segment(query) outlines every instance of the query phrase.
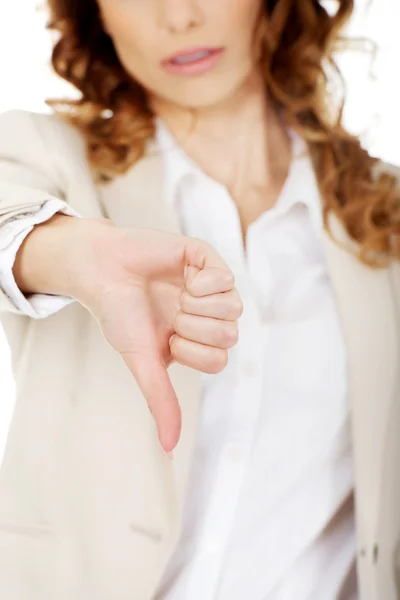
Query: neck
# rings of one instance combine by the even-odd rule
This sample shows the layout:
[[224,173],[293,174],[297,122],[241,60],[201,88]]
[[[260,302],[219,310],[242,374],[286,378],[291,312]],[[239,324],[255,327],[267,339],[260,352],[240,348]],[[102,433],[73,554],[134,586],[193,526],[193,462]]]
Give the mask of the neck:
[[[152,100],[153,110],[165,123],[178,142],[206,173],[226,186],[232,192],[239,188],[245,188],[248,184],[267,185],[271,180],[277,156],[282,156],[287,163],[287,135],[275,109],[268,98],[265,84],[260,74],[253,73],[236,92],[218,105],[194,110],[173,105],[158,99]],[[279,153],[279,146],[285,148],[285,152]],[[248,181],[249,173],[252,181]]]
[[194,136],[198,138],[202,137],[206,139],[217,138],[225,140],[235,139],[237,134],[237,128],[243,120],[260,122],[260,117],[264,120],[267,101],[265,88],[259,76],[252,74],[236,92],[216,105],[195,109],[177,106],[161,99],[152,98],[152,106],[155,112],[165,123],[177,139],[181,142]]

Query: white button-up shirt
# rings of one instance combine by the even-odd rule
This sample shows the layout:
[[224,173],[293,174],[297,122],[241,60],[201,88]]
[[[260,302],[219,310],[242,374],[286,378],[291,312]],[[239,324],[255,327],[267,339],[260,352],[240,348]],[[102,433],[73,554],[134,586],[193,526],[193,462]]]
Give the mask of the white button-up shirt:
[[[234,272],[245,310],[239,324],[240,342],[231,352],[228,367],[219,375],[203,376],[203,395],[180,542],[170,562],[157,595],[158,600],[357,600],[354,572],[356,549],[352,496],[354,484],[347,384],[345,347],[321,244],[322,222],[318,189],[304,143],[293,135],[294,158],[286,184],[275,206],[249,226],[244,250],[238,212],[226,188],[206,176],[178,146],[160,121],[157,138],[166,163],[165,201],[176,206],[185,234],[206,240],[218,250]],[[21,221],[9,224],[7,231],[0,234],[0,282],[17,305],[33,316],[44,316],[59,309],[61,300],[39,295],[28,303],[19,293],[10,270],[20,242],[33,223]],[[50,217],[57,208],[54,204],[35,217],[36,222]]]

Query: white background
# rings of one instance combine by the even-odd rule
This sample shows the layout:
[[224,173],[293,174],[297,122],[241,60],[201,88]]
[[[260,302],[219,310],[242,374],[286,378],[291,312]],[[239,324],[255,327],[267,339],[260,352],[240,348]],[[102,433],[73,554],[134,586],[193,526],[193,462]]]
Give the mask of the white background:
[[[398,140],[400,132],[400,71],[399,67],[400,45],[400,0],[358,0],[356,14],[350,29],[351,35],[368,37],[376,42],[378,52],[374,60],[358,52],[351,52],[340,58],[340,64],[346,76],[348,91],[346,122],[351,129],[362,136],[365,143],[373,154],[400,165],[400,145]],[[69,91],[66,85],[54,77],[47,65],[50,51],[50,34],[45,31],[46,15],[44,10],[39,8],[37,0],[0,0],[0,112],[16,108],[46,112],[45,97],[59,97]],[[2,455],[14,401],[14,386],[9,365],[9,353],[0,329],[0,461]]]

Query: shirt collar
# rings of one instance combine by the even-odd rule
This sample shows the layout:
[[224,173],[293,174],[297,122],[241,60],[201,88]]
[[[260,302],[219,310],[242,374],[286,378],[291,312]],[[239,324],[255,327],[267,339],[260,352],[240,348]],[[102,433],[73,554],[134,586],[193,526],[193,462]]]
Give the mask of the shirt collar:
[[173,206],[178,200],[180,187],[185,179],[193,175],[198,175],[202,173],[200,168],[185,152],[164,123],[160,118],[156,118],[156,142],[158,150],[162,155],[164,163],[164,199],[167,204]]
[[292,141],[292,154],[293,156],[289,170],[288,176],[278,199],[275,209],[281,213],[285,212],[295,205],[300,204],[308,208],[315,231],[322,234],[323,230],[323,215],[321,197],[314,169],[306,143],[302,137],[292,130],[288,130]]
[[[293,157],[287,178],[278,200],[274,208],[274,212],[283,214],[296,204],[302,204],[308,208],[315,231],[322,234],[323,228],[323,217],[320,192],[307,146],[302,137],[292,130],[288,130],[292,143],[292,151]],[[156,142],[158,149],[163,155],[165,175],[164,180],[164,199],[167,204],[173,206],[178,202],[180,189],[183,182],[192,176],[208,178],[207,176],[195,162],[189,157],[178,143],[161,119],[156,118]]]

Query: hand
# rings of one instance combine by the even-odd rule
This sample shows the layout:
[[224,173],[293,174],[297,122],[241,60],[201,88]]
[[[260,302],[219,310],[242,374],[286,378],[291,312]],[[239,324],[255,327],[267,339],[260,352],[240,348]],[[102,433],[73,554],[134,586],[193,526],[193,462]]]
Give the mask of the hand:
[[175,361],[183,365],[208,373],[217,373],[226,366],[229,348],[234,346],[238,337],[237,321],[242,311],[242,304],[234,286],[234,277],[218,254],[204,242],[177,235],[151,230],[126,230],[112,229],[112,235],[97,240],[93,247],[98,273],[92,280],[97,281],[88,307],[97,319],[107,341],[121,355],[137,381],[157,424],[159,439],[165,452],[170,452],[178,442],[181,426],[181,416],[178,401],[167,372],[168,366]]
[[138,383],[157,424],[159,439],[164,450],[169,453],[178,442],[181,426],[181,416],[178,401],[166,369],[174,361],[206,373],[217,373],[226,366],[229,349],[236,343],[238,335],[237,321],[242,311],[242,304],[234,285],[233,275],[219,255],[207,244],[202,241],[159,231],[140,229],[118,229],[106,220],[79,219],[57,215],[52,220],[36,228],[27,237],[17,257],[14,272],[19,287],[26,293],[43,293],[71,295],[87,307],[98,321],[106,340],[122,357]]

